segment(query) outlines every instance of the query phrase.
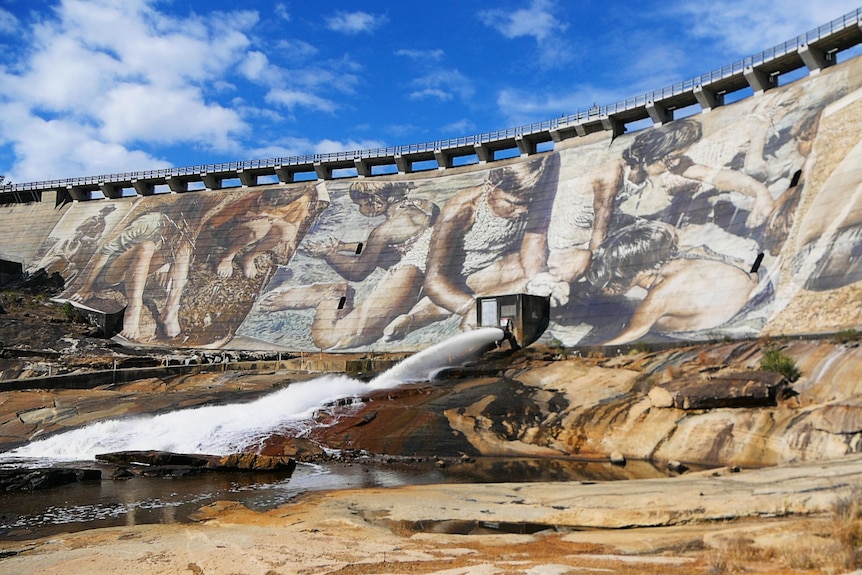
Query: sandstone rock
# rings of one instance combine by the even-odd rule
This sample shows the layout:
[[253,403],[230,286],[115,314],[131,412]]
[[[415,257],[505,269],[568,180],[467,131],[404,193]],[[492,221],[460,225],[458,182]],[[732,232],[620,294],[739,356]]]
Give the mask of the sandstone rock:
[[624,456],[619,451],[615,451],[610,454],[610,462],[615,465],[622,466],[626,466],[626,460]]
[[862,406],[842,404],[840,405],[830,405],[822,407],[814,411],[811,415],[811,421],[814,428],[823,431],[834,434],[854,434],[862,431]]
[[787,390],[788,382],[781,374],[763,371],[739,371],[706,376],[684,377],[653,388],[649,393],[650,403],[655,407],[673,407],[686,410],[724,408],[748,408],[775,405],[780,394]]
[[296,466],[296,461],[288,457],[275,457],[251,453],[241,453],[226,456],[219,458],[217,462],[213,462],[208,465],[208,468],[220,470],[225,470],[229,469],[238,470],[271,471],[287,471],[292,473]]
[[306,462],[319,461],[328,459],[327,453],[321,448],[319,444],[311,440],[304,438],[277,436],[269,438],[261,451],[261,455],[277,457],[285,456],[300,461]]
[[655,386],[648,392],[648,396],[651,407],[660,408],[670,408],[674,406],[674,396],[669,390],[661,386]]
[[55,423],[77,415],[78,411],[75,407],[64,408],[54,407],[43,407],[18,413],[18,417],[22,423],[29,424],[43,425],[50,423]]

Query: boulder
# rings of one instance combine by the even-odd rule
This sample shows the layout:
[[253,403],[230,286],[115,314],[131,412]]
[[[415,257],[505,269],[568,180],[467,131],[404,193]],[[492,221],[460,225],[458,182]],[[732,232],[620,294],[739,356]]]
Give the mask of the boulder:
[[268,471],[286,471],[292,473],[296,466],[296,461],[288,457],[276,457],[252,453],[241,453],[224,456],[218,459],[218,461],[210,463],[207,468],[219,470]]
[[92,469],[55,468],[19,469],[0,469],[0,490],[5,492],[42,490],[83,481],[96,481],[101,479],[101,471]]
[[184,454],[161,451],[125,451],[95,455],[97,460],[122,466],[134,464],[153,466],[207,467],[211,462],[219,460],[218,456],[190,454]]
[[265,444],[261,450],[261,454],[276,457],[286,456],[302,462],[308,462],[321,461],[329,459],[328,453],[321,448],[319,444],[306,438],[277,436],[272,436],[266,440]]
[[648,395],[652,407],[672,407],[685,410],[693,410],[723,408],[746,408],[776,405],[778,396],[788,391],[788,382],[782,374],[765,371],[742,371],[738,372],[726,372],[701,376],[684,377],[652,388]]
[[149,467],[135,469],[137,474],[149,476],[163,476],[177,477],[204,470],[230,471],[293,471],[297,462],[291,457],[262,455],[255,453],[240,453],[223,456],[195,454],[185,454],[157,451],[124,451],[97,455],[95,459],[121,466],[128,466],[132,464],[145,465]]

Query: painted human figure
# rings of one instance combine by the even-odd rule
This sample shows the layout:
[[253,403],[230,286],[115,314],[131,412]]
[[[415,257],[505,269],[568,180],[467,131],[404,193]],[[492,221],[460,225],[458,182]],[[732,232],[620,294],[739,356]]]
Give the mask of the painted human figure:
[[[758,284],[758,276],[747,273],[760,248],[755,240],[737,235],[715,223],[689,224],[684,219],[690,215],[685,208],[667,209],[679,193],[694,197],[723,193],[735,193],[751,199],[750,212],[744,224],[746,229],[757,228],[765,223],[776,204],[765,184],[743,172],[726,168],[696,164],[684,152],[701,138],[700,123],[691,119],[683,119],[663,127],[645,131],[622,154],[628,172],[622,193],[626,197],[621,209],[629,215],[641,218],[641,230],[636,224],[619,230],[601,246],[599,255],[589,273],[591,283],[596,284],[596,278],[608,273],[605,266],[627,268],[629,277],[615,287],[616,295],[636,287],[641,298],[625,328],[605,344],[612,345],[633,341],[654,330],[664,333],[677,333],[715,328],[729,320],[744,307]],[[656,252],[638,235],[651,228],[662,236],[671,231],[676,245],[675,249]],[[615,251],[626,254],[627,262],[613,264]],[[598,282],[600,288],[607,292],[609,288]],[[656,260],[655,253],[664,254]]]
[[[207,224],[220,236],[226,238],[221,255],[217,260],[215,271],[221,278],[230,278],[234,272],[233,265],[237,256],[241,256],[239,266],[243,276],[248,279],[256,278],[259,272],[256,262],[257,257],[271,251],[276,254],[278,261],[285,263],[295,250],[300,230],[308,214],[308,202],[314,200],[309,197],[305,202],[277,187],[259,192],[249,193],[231,204],[230,209],[225,209],[213,216]],[[325,201],[329,198],[318,198],[318,201]]]
[[67,283],[72,281],[80,271],[81,260],[91,256],[95,246],[104,232],[106,227],[105,218],[116,210],[116,206],[108,205],[101,208],[98,213],[87,218],[77,226],[72,237],[57,242],[34,264],[28,269],[28,273],[34,273],[40,269],[50,273],[58,271]]
[[[522,162],[489,171],[484,182],[459,192],[444,205],[432,236],[424,287],[425,292],[431,303],[448,314],[458,314],[468,326],[474,321],[475,296],[525,292],[530,279],[547,272],[547,230],[548,216],[558,182],[559,156],[553,153],[531,162]],[[422,317],[420,324],[436,318]]]
[[745,263],[714,252],[703,246],[680,249],[676,230],[668,224],[655,221],[641,220],[614,232],[596,254],[594,262],[586,276],[588,282],[595,288],[610,296],[620,296],[634,290],[640,290],[642,298],[623,330],[604,344],[619,345],[635,341],[653,330],[662,333],[678,333],[708,330],[727,322],[745,305],[757,284],[757,276],[750,273]]
[[188,223],[183,217],[172,217],[160,211],[153,211],[139,216],[102,246],[96,253],[88,266],[83,284],[67,298],[71,301],[84,304],[94,295],[98,285],[122,286],[127,303],[123,319],[122,337],[133,341],[142,339],[141,321],[146,283],[150,274],[159,273],[167,293],[164,310],[158,321],[166,337],[175,337],[181,331],[178,317],[180,298],[188,279],[188,273],[194,249],[194,243]]
[[[398,183],[373,184],[361,182],[350,187],[349,196],[362,215],[370,218],[384,216],[384,220],[374,227],[364,242],[346,242],[333,238],[319,242],[308,242],[303,248],[310,256],[323,259],[344,281],[279,288],[266,295],[260,302],[260,308],[265,311],[315,308],[311,329],[313,342],[321,349],[337,350],[366,345],[380,338],[385,327],[396,317],[410,310],[418,301],[423,281],[432,228],[440,209],[428,200],[408,197],[409,186]],[[355,301],[355,291],[350,282],[363,282],[378,268],[386,271],[362,302]]]
[[312,207],[328,199],[312,189],[285,190],[277,189],[244,192],[237,200],[226,194],[185,195],[154,210],[135,216],[128,225],[124,225],[99,248],[84,271],[80,287],[70,286],[66,299],[85,306],[107,287],[118,288],[126,300],[121,336],[132,341],[147,339],[150,335],[143,322],[144,302],[148,279],[153,277],[164,290],[164,302],[154,314],[157,325],[156,337],[176,338],[182,331],[179,315],[182,295],[187,286],[196,248],[203,230],[209,235],[204,245],[218,247],[219,239],[228,238],[216,272],[225,261],[232,263],[236,254],[243,253],[244,277],[254,277],[259,273],[253,260],[266,249],[278,250],[286,259],[292,254],[300,234],[308,227],[313,212]]

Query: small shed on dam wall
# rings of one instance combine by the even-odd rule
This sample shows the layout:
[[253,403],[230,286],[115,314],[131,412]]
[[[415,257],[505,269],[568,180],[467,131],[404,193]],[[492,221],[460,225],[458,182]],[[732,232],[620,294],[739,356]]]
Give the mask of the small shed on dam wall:
[[521,293],[477,298],[477,322],[480,327],[497,327],[503,330],[513,347],[525,347],[536,341],[548,327],[550,310],[550,297],[545,297]]

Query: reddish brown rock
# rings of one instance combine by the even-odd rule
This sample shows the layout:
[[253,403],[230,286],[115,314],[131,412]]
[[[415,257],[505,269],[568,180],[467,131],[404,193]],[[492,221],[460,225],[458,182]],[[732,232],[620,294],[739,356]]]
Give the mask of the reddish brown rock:
[[241,453],[228,455],[220,458],[216,462],[212,462],[207,466],[212,469],[221,470],[275,471],[287,471],[292,472],[296,466],[296,461],[288,457],[275,457],[251,453]]

